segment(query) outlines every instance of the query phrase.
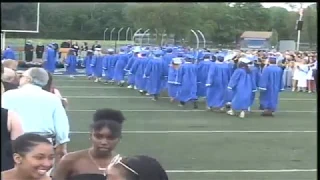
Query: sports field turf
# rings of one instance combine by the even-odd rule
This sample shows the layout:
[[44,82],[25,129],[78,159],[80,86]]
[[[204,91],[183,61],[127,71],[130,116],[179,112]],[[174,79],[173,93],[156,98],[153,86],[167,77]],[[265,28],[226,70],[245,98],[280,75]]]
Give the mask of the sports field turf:
[[[127,120],[124,124],[124,135],[116,151],[123,155],[132,155],[141,154],[153,156],[159,160],[167,170],[171,180],[316,180],[316,155],[317,150],[316,139],[317,122],[316,115],[316,95],[312,94],[285,92],[281,94],[279,111],[274,118],[261,117],[259,112],[252,112],[245,120],[218,113],[204,111],[205,104],[201,101],[199,110],[193,111],[191,106],[183,110],[175,104],[170,104],[168,97],[163,97],[157,102],[150,101],[150,97],[142,96],[136,91],[121,87],[114,86],[91,82],[83,77],[78,77],[74,80],[64,76],[54,76],[54,83],[68,100],[70,105],[68,112],[72,129],[71,141],[68,147],[69,152],[90,147],[88,131],[92,115],[96,109],[105,107],[123,110]],[[254,110],[258,109],[256,104]]]

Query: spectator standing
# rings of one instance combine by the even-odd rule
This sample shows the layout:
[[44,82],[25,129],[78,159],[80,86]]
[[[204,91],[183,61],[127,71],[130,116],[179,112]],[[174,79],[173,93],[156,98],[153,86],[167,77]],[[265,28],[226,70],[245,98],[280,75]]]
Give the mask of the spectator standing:
[[[21,126],[21,121],[18,115],[12,111],[8,111],[7,109],[1,107],[1,171],[3,171],[11,169],[14,167],[14,162],[12,156],[13,152],[12,151],[11,143],[12,145],[12,140],[14,140],[19,136],[23,134],[22,125]],[[1,85],[1,96],[4,92],[4,88],[2,82]]]
[[42,68],[30,68],[23,73],[20,79],[20,87],[21,88],[5,92],[2,97],[2,103],[3,107],[7,109],[12,110],[18,113],[22,120],[22,126],[24,131],[44,135],[52,141],[55,141],[56,145],[56,158],[55,160],[57,164],[62,157],[62,156],[66,154],[66,144],[70,141],[69,136],[69,123],[67,115],[65,110],[61,102],[60,98],[53,94],[49,92],[42,90],[42,87],[46,85],[49,78],[47,72]]
[[5,91],[12,90],[12,89],[16,89],[18,88],[18,84],[16,82],[17,77],[15,71],[11,69],[7,68],[4,68],[4,72],[1,77],[1,78],[4,88]]
[[31,62],[33,60],[34,46],[33,46],[31,41],[27,41],[27,43],[26,43],[24,48],[25,54],[25,61],[27,62]]
[[40,41],[36,47],[36,57],[37,59],[41,59],[42,61],[44,50],[44,46]]

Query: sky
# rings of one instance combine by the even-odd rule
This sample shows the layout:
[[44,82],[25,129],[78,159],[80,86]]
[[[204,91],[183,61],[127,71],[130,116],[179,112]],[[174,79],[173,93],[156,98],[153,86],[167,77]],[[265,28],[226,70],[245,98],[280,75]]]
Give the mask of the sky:
[[[264,7],[269,8],[275,6],[286,8],[287,10],[292,11],[292,10],[288,4],[286,3],[261,3]],[[297,9],[294,9],[294,11],[298,11],[300,7],[300,3],[292,2],[294,3],[289,3],[292,4],[293,4],[297,6]],[[306,3],[300,2],[303,4],[303,8],[304,8],[310,5],[315,3],[316,2],[310,3]]]

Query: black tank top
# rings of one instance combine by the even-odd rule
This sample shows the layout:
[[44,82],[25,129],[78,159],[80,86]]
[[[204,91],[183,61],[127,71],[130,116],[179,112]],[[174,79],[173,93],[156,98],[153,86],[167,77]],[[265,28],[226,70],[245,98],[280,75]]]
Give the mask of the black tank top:
[[3,171],[11,169],[14,167],[13,157],[12,155],[11,138],[11,134],[8,130],[7,126],[8,120],[8,110],[3,108],[1,108],[1,171]]

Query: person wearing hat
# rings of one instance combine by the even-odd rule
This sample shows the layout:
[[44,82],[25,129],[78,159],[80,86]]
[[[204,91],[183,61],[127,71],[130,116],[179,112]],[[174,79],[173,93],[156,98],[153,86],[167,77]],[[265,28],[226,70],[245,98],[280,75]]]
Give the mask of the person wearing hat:
[[75,52],[76,50],[71,48],[68,53],[65,63],[66,70],[66,74],[70,75],[70,78],[74,78],[74,76],[76,73],[77,61],[77,57]]
[[50,44],[47,46],[47,50],[46,57],[44,63],[44,67],[48,72],[53,73],[54,73],[54,72],[56,68],[56,59],[55,52],[54,48],[52,44]]
[[170,98],[170,102],[174,102],[175,101],[177,97],[178,87],[179,87],[177,83],[176,84],[176,80],[178,77],[178,70],[180,67],[182,63],[182,62],[181,58],[173,58],[171,63],[169,67],[168,78],[168,83],[167,87],[168,91],[168,95]]
[[211,60],[211,53],[208,53],[206,52],[202,54],[203,61],[200,61],[197,66],[198,66],[197,75],[198,86],[197,89],[197,96],[200,97],[205,97],[207,92],[207,90],[206,83],[209,71],[210,68],[213,63]]
[[123,86],[125,82],[124,80],[125,70],[124,70],[128,62],[129,57],[128,56],[126,53],[126,47],[122,47],[121,49],[120,47],[120,51],[118,55],[116,55],[116,62],[114,72],[113,81],[115,81],[118,85],[122,87]]
[[162,51],[160,50],[155,50],[157,51],[153,51],[153,53],[154,57],[150,58],[149,63],[148,63],[144,72],[144,78],[147,78],[147,93],[151,95],[152,95],[152,99],[153,101],[157,101],[159,97],[161,90],[162,81],[164,78],[165,74],[165,70],[164,68],[165,64],[161,55],[162,55]]
[[128,82],[128,87],[126,88],[130,89],[134,88],[135,84],[135,77],[134,75],[129,73],[129,72],[135,61],[138,57],[139,52],[141,51],[140,47],[136,47],[132,50],[133,54],[131,57],[130,57],[128,62],[125,68],[125,71],[128,72],[128,79],[127,84]]
[[282,74],[282,70],[277,64],[276,57],[269,57],[269,66],[265,67],[263,71],[262,72],[261,77],[259,82],[260,96],[260,109],[263,110],[262,116],[273,116],[273,112],[275,112],[277,108],[279,99],[279,92],[283,91],[284,90]]
[[93,70],[91,66],[89,65],[92,63],[93,55],[93,51],[88,49],[87,52],[86,56],[84,60],[84,63],[86,75],[88,79],[91,79],[93,75]]
[[27,62],[31,62],[33,59],[34,48],[32,44],[32,41],[28,40],[26,44],[25,45],[24,49],[25,53],[25,61]]
[[45,46],[44,48],[44,46],[40,41],[36,47],[36,58],[40,60],[42,60],[44,51]]
[[105,83],[113,83],[112,78],[113,80],[114,75],[114,71],[116,60],[116,58],[114,54],[114,49],[110,49],[112,48],[108,49],[107,50],[107,54],[103,59],[103,63],[102,67],[105,74]]
[[103,69],[103,58],[104,58],[101,52],[101,48],[95,48],[93,59],[91,65],[90,65],[93,69],[95,79],[94,82],[98,82],[101,81],[102,76],[103,72],[102,73]]
[[207,89],[206,96],[207,109],[210,110],[218,111],[223,112],[225,111],[226,100],[227,100],[225,96],[227,92],[227,88],[231,75],[231,68],[233,67],[229,66],[229,64],[224,62],[224,58],[222,54],[221,54],[217,56],[217,58],[216,62],[211,65],[208,73],[208,77],[205,85],[206,85]]
[[248,59],[244,57],[243,57],[239,59],[239,63],[238,68],[234,71],[228,84],[227,88],[229,91],[233,91],[233,95],[231,103],[231,109],[226,113],[229,115],[234,115],[239,112],[239,118],[245,118],[246,113],[251,105],[252,93],[253,92],[255,92],[257,88],[255,83],[253,80],[251,72],[248,66],[248,65],[251,61]]
[[[261,76],[261,72],[259,68],[254,64],[257,62],[258,58],[257,56],[252,56],[249,58],[250,62],[248,65],[249,68],[251,72],[251,75],[255,84],[256,84],[256,87],[259,87],[259,81]],[[251,107],[253,104],[255,100],[255,98],[256,92],[252,92],[252,94],[250,106],[248,110],[249,112],[251,111]]]
[[147,57],[148,53],[148,51],[142,51],[137,55],[137,59],[134,62],[129,72],[129,73],[134,75],[135,79],[135,85],[138,90],[139,90],[140,94],[146,94],[146,87],[147,79],[142,76],[144,76],[144,72],[149,61],[149,58]]
[[195,109],[199,108],[198,107],[197,98],[198,100],[197,93],[197,65],[193,63],[194,61],[194,56],[190,55],[186,55],[185,62],[186,63],[182,64],[178,71],[178,79],[174,82],[180,86],[177,94],[177,98],[180,102],[179,106],[184,107],[187,102],[193,102],[194,108]]

